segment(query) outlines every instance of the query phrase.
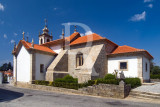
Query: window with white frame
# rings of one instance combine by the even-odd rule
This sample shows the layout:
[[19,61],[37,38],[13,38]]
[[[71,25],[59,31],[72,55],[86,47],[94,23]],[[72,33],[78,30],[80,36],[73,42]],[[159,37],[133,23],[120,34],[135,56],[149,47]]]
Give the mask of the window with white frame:
[[123,70],[127,71],[128,69],[128,62],[126,61],[122,61],[124,62],[120,62],[119,65],[119,69],[125,71]]

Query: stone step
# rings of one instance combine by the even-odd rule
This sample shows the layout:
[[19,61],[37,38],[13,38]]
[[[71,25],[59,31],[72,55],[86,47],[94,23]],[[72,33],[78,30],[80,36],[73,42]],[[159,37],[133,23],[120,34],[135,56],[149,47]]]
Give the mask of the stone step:
[[131,93],[138,94],[144,94],[156,96],[160,96],[160,93],[154,93],[146,92],[136,91],[132,91],[129,93],[133,94]]
[[129,97],[137,98],[142,99],[160,99],[160,94],[156,93],[140,92],[138,91],[131,91],[129,95]]

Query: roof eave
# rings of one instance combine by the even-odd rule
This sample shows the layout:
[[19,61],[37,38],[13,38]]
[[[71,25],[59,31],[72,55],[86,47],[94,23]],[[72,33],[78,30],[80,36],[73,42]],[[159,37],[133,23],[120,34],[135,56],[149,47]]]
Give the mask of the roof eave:
[[147,51],[135,51],[133,52],[129,52],[119,53],[115,53],[107,54],[107,56],[118,55],[126,54],[133,53],[139,53],[137,52],[141,53],[139,52],[143,53],[142,52],[148,53],[147,54],[150,58],[148,59],[153,60],[155,58]]
[[33,50],[46,53],[54,55],[57,55],[57,53],[55,53],[44,51],[38,49],[32,48],[26,49],[29,51],[33,51]]

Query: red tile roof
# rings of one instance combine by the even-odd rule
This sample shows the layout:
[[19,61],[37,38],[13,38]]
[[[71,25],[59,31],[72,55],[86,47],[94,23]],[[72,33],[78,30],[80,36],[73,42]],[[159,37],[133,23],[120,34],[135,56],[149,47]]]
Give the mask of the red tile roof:
[[[27,42],[23,40],[22,39],[18,45],[19,46],[21,42],[23,44],[26,49],[33,49],[41,51],[50,53],[54,54],[58,54],[49,48],[48,47],[35,44],[34,43],[34,48],[32,48],[31,43]],[[18,47],[16,50],[17,52]]]
[[79,33],[77,32],[74,33],[68,37],[67,37],[64,39],[70,42],[74,41],[73,40],[78,38],[81,37]]
[[57,45],[63,43],[63,39],[59,39],[55,40],[48,42],[45,43],[40,45],[41,46],[46,46]]
[[95,41],[104,39],[106,39],[102,37],[97,34],[94,33],[92,34],[80,37],[71,43],[70,45],[74,45],[83,43]]
[[147,51],[143,49],[139,49],[128,46],[124,45],[125,46],[119,46],[110,54],[117,54],[126,53],[139,52],[146,52],[153,60],[153,56]]
[[[47,46],[48,47],[53,45],[57,45],[63,43],[63,39],[58,39],[56,40],[52,40],[54,41],[47,42],[43,44],[40,45],[42,46]],[[69,43],[78,38],[79,36],[80,38],[80,34],[77,32],[75,33],[74,33],[68,37],[65,38],[65,40],[69,42]]]
[[[153,56],[147,51],[143,49],[139,49],[124,45],[125,46],[119,46],[113,42],[106,38],[104,38],[99,35],[95,33],[89,35],[83,36],[81,37],[79,33],[77,32],[75,33],[74,33],[70,36],[65,38],[65,40],[69,41],[71,46],[74,45],[76,45],[89,42],[97,41],[101,40],[105,40],[110,43],[116,46],[116,49],[109,55],[114,54],[128,53],[139,52],[144,52],[148,54],[151,58],[152,60],[153,58]],[[55,52],[49,48],[50,46],[59,44],[63,43],[63,39],[60,39],[56,40],[49,42],[46,43],[41,45],[34,44],[34,49],[41,51],[48,52],[54,54],[56,54],[56,52]],[[27,42],[23,40],[21,40],[19,44],[22,43],[26,49],[32,49],[31,43]]]

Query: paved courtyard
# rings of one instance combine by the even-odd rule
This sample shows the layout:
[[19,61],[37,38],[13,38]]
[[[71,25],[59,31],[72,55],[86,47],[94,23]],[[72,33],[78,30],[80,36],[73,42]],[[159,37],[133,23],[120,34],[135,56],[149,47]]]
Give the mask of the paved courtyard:
[[115,99],[98,97],[83,96],[77,95],[69,95],[60,93],[48,92],[34,90],[18,88],[7,86],[2,86],[1,84],[0,89],[0,107],[113,107],[117,106],[126,107],[159,107],[160,105],[158,104],[133,101],[132,99],[128,100]]
[[155,82],[155,84],[149,84],[151,85],[147,84],[149,85],[143,85],[137,88],[133,89],[133,91],[137,91],[146,92],[155,93],[159,93],[160,95],[160,82]]

